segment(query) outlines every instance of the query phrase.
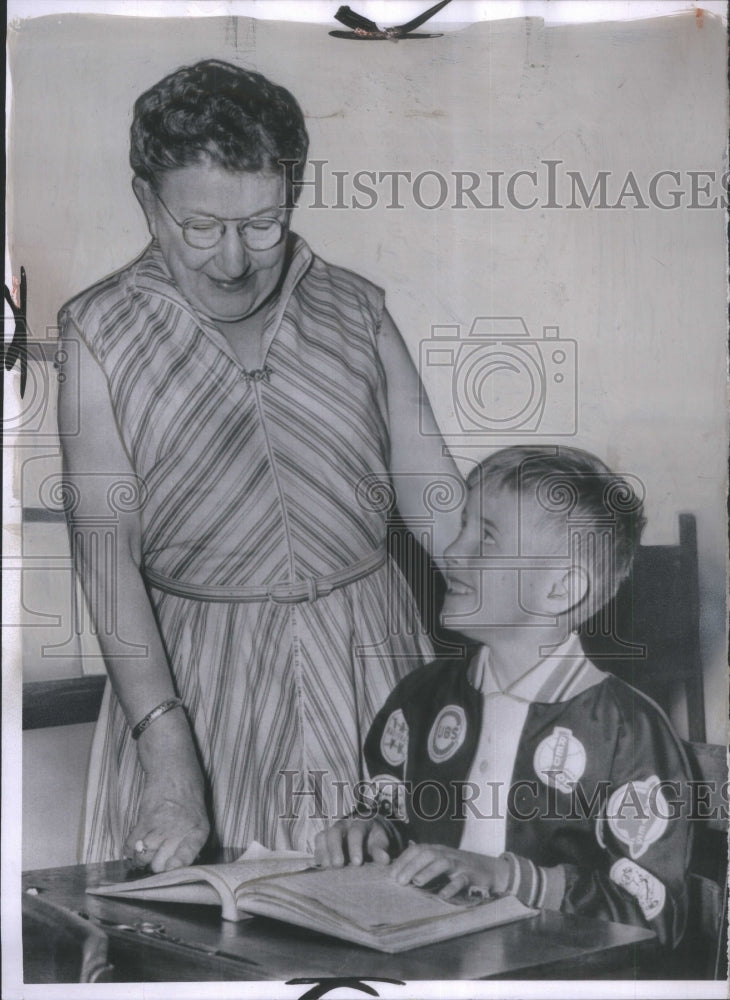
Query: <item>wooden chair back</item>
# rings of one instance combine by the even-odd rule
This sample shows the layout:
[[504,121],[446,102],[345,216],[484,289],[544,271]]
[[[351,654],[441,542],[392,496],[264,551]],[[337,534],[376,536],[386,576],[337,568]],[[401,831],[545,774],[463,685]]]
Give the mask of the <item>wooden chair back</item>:
[[639,546],[631,575],[622,585],[613,601],[580,628],[582,643],[587,655],[602,669],[613,673],[651,697],[669,714],[680,692],[684,693],[687,716],[686,734],[690,740],[702,743],[706,740],[704,697],[699,628],[699,593],[696,521],[693,514],[679,514],[679,544],[675,546]]

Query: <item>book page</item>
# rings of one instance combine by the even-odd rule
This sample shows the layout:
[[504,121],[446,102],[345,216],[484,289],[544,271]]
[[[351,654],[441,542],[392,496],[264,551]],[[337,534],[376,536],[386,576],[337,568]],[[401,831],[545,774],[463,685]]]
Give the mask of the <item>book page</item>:
[[[258,860],[246,860],[242,857],[231,863],[205,866],[197,865],[147,876],[134,880],[108,884],[87,890],[93,894],[133,894],[140,890],[144,891],[168,887],[172,888],[193,882],[222,883],[233,893],[243,884],[271,876],[302,871],[311,866],[313,860],[307,855],[287,857],[269,857]],[[180,898],[169,892],[165,897],[171,899]]]
[[[325,869],[277,879],[249,889],[249,893],[261,893],[284,900],[293,907],[312,914],[333,918],[337,923],[345,922],[364,930],[386,929],[412,923],[446,917],[475,907],[473,903],[450,903],[423,889],[398,884],[388,868],[373,864],[367,864],[360,867],[348,866],[341,869]],[[247,891],[243,891],[242,904],[245,908]],[[489,906],[488,902],[475,905],[480,907]]]
[[127,883],[119,883],[87,890],[90,894],[122,896],[126,895],[136,900],[156,901],[166,903],[188,903],[198,905],[224,906],[223,901],[218,891],[208,882],[198,881],[182,884],[178,883],[172,884],[149,886],[145,884],[145,880],[137,880],[134,884],[135,888],[129,889]]

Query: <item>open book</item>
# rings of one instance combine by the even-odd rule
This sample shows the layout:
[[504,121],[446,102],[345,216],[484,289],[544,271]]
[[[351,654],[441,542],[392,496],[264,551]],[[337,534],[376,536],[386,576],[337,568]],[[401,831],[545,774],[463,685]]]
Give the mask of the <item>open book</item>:
[[86,890],[92,893],[132,899],[173,902],[218,903],[226,920],[238,920],[256,914],[280,920],[389,953],[399,952],[527,917],[535,912],[511,896],[481,901],[446,902],[428,890],[396,884],[388,868],[375,864],[323,870],[312,868],[312,858],[298,856],[244,859],[228,864],[189,867],[140,879]]
[[223,920],[234,921],[246,919],[247,915],[239,904],[239,899],[246,888],[262,879],[299,872],[313,867],[315,861],[311,855],[292,852],[271,852],[255,843],[237,860],[229,863],[191,866],[146,876],[135,880],[109,884],[87,889],[87,893],[153,901],[221,905]]

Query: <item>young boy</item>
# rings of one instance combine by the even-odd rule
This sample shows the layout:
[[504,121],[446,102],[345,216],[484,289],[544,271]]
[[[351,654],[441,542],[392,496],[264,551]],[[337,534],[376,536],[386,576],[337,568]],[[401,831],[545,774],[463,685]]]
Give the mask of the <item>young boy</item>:
[[419,668],[399,683],[374,721],[364,747],[373,792],[369,803],[317,836],[316,856],[322,866],[392,861],[395,880],[422,886],[440,877],[446,883],[439,893],[447,899],[462,891],[517,895],[524,903],[621,922],[648,925],[670,946],[679,942],[686,921],[686,884],[690,845],[685,799],[689,772],[681,745],[661,711],[648,698],[593,665],[583,654],[576,629],[609,601],[630,569],[644,522],[641,502],[630,485],[589,454],[578,449],[522,446],[497,451],[471,473],[461,534],[446,552],[447,591],[441,620],[476,643],[465,660],[440,660]]

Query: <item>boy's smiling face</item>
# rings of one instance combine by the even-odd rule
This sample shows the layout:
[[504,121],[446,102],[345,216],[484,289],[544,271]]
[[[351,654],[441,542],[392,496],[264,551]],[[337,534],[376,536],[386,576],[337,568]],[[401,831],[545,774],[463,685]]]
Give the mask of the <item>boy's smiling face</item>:
[[[560,557],[559,533],[544,524],[544,513],[533,496],[522,500],[509,488],[495,489],[477,484],[470,489],[463,514],[461,532],[445,552],[447,591],[441,615],[443,625],[482,642],[496,629],[511,629],[555,624],[555,615],[564,609],[556,604],[551,607],[556,577],[562,577],[569,563],[565,556]],[[536,557],[554,556],[546,565],[536,564]]]

